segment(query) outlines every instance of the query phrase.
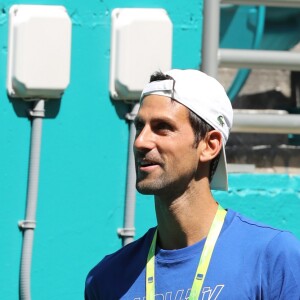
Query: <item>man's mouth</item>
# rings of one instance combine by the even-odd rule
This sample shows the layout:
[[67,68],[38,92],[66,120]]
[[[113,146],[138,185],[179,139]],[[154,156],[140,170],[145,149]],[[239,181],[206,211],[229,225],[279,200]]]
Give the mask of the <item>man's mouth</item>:
[[156,161],[145,159],[143,159],[138,162],[139,169],[142,171],[149,171],[158,166],[159,166],[159,163]]

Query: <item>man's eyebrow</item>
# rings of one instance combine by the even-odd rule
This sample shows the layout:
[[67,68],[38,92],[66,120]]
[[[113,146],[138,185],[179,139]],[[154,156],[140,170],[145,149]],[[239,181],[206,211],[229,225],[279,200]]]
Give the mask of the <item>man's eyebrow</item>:
[[[174,123],[174,120],[170,117],[167,115],[161,115],[163,116],[158,116],[151,118],[151,122],[166,122],[172,124]],[[145,123],[145,121],[142,117],[138,116],[137,115],[133,121],[135,124],[138,123]]]
[[173,124],[174,122],[174,120],[170,117],[168,115],[164,115],[162,116],[158,116],[153,118],[152,121],[155,122],[165,122]]

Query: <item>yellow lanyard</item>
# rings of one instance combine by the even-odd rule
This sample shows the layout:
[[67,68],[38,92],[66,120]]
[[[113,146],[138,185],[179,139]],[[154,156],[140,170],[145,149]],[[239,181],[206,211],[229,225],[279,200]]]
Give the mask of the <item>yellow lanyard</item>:
[[[192,287],[189,298],[189,300],[194,299],[198,299],[202,288],[214,248],[219,235],[223,225],[225,217],[227,212],[219,205],[218,209],[205,242],[204,246],[195,275]],[[147,259],[146,272],[146,300],[155,300],[155,253],[157,234],[157,230],[156,230],[150,247]]]

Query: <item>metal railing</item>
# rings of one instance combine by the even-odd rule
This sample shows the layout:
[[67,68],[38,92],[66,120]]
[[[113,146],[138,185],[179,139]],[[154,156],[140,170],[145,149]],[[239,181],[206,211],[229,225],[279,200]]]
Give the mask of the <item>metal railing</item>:
[[[213,77],[217,77],[218,71],[218,67],[247,68],[266,68],[275,69],[300,70],[300,53],[285,51],[242,50],[230,49],[219,49],[220,12],[220,3],[228,4],[251,5],[279,6],[282,7],[300,7],[300,0],[295,0],[291,1],[287,0],[218,0],[204,0],[204,12],[202,52],[202,71]],[[235,110],[234,123],[232,131],[241,132],[289,133],[300,134],[300,115],[290,115],[288,114],[283,116],[278,114],[267,115],[240,113]]]
[[277,51],[255,50],[248,50],[226,49],[219,49],[218,54],[219,67],[236,68],[247,68],[256,69],[260,68],[265,69],[276,69],[295,70],[300,71],[300,53],[285,51]]
[[227,4],[246,5],[260,5],[278,7],[300,7],[300,0],[221,0],[221,3]]

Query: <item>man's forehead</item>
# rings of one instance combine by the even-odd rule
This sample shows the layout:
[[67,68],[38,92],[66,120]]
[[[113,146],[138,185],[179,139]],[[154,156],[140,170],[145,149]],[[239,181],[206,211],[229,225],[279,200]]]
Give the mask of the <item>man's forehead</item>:
[[162,109],[163,108],[177,108],[182,107],[186,108],[186,107],[177,101],[169,97],[161,95],[151,94],[144,97],[142,102],[141,103],[140,108],[147,107],[158,107]]
[[168,97],[159,95],[151,95],[146,96],[143,100],[137,115],[137,119],[141,120],[148,118],[169,118],[167,117],[174,118],[182,118],[186,119],[189,110],[183,105],[176,101]]
[[175,100],[165,96],[158,95],[154,95],[150,94],[152,95],[147,95],[143,100],[140,105],[139,112],[144,111],[156,113],[160,112],[165,114],[169,112],[169,113],[181,110],[185,110],[188,111],[188,109],[183,105]]

